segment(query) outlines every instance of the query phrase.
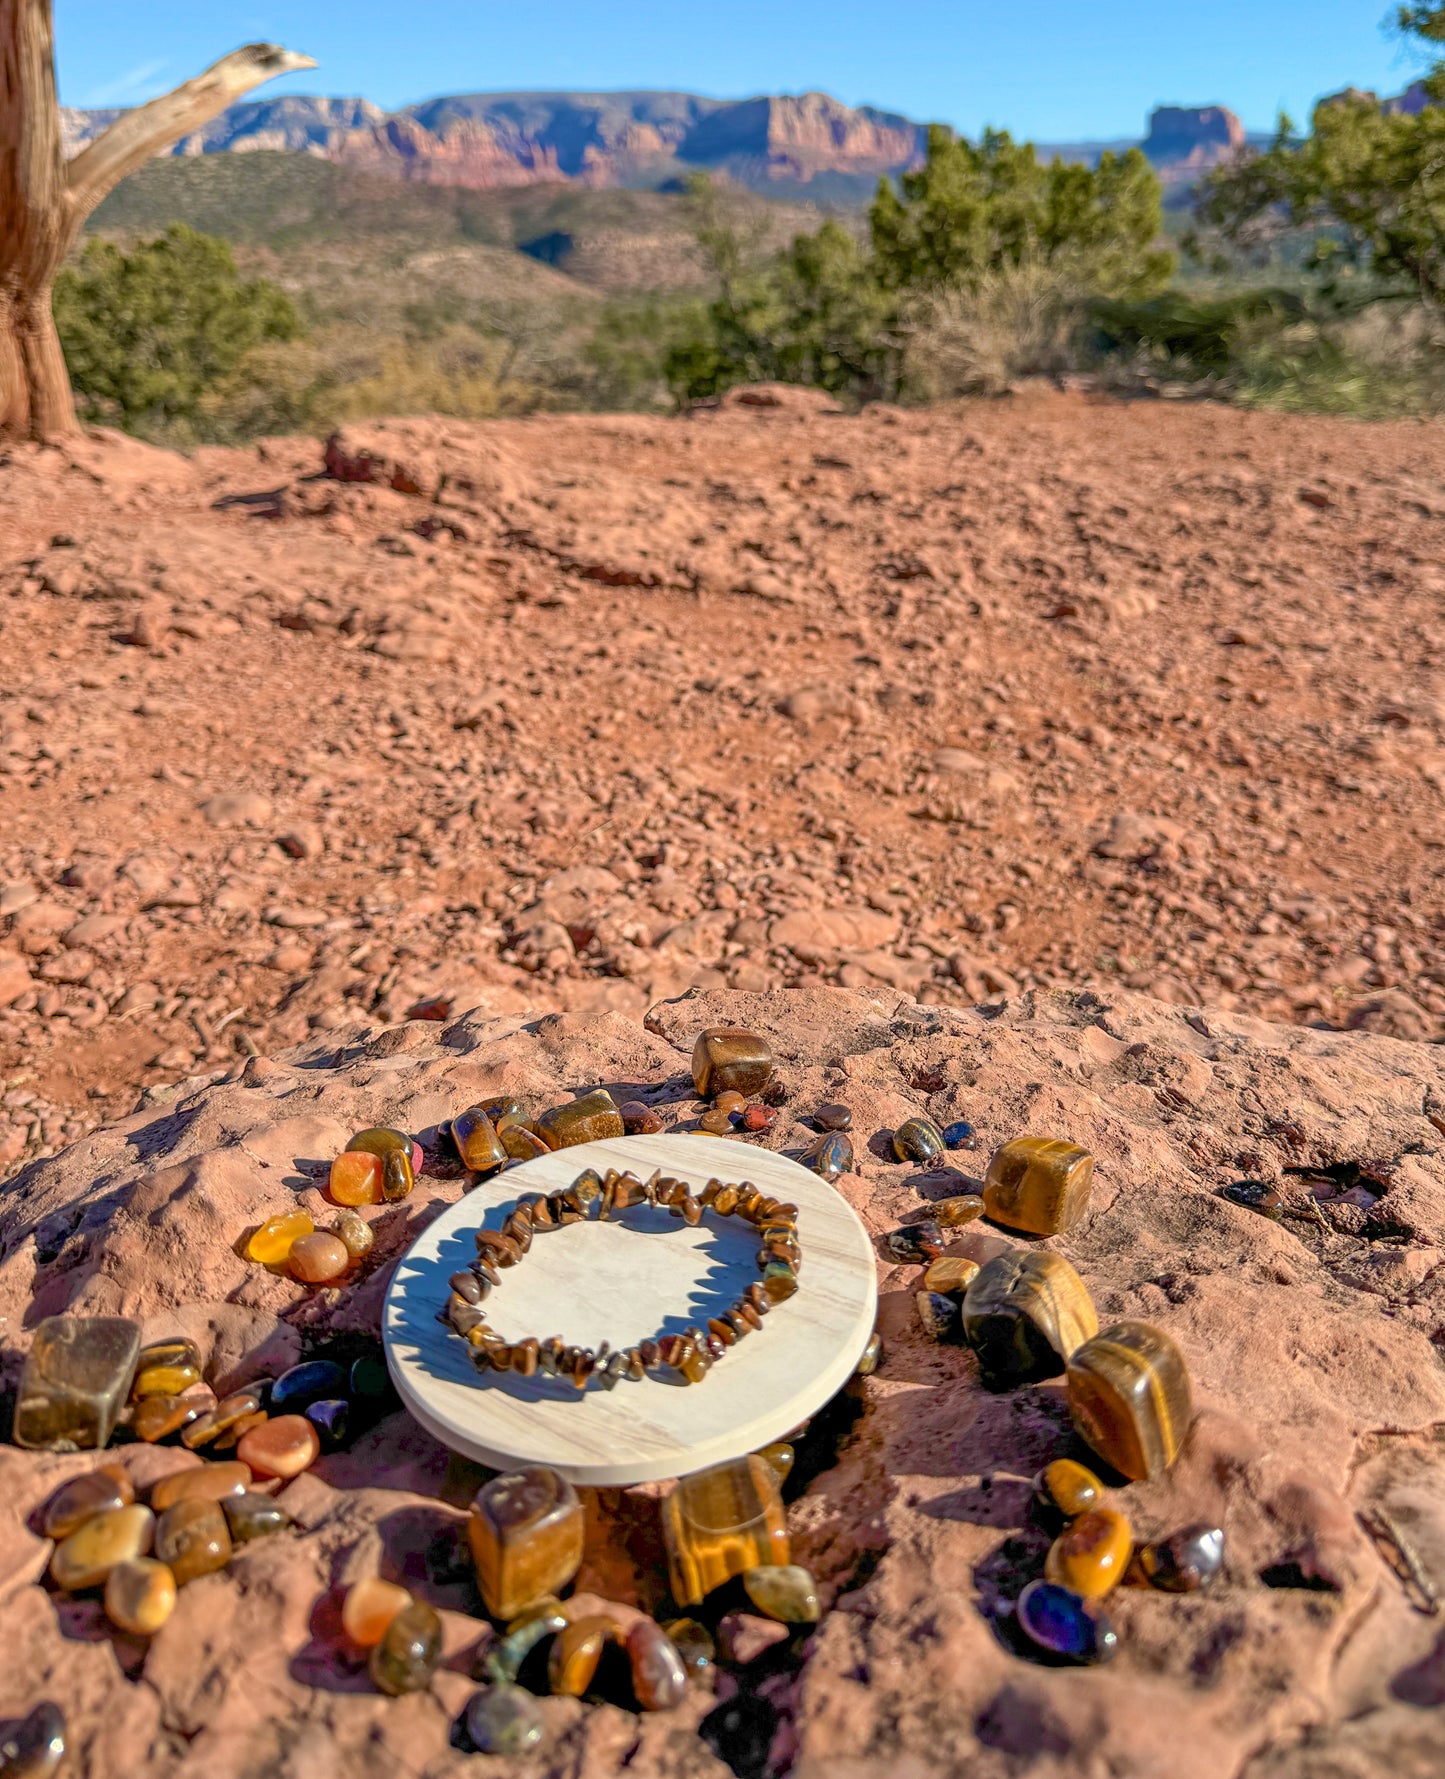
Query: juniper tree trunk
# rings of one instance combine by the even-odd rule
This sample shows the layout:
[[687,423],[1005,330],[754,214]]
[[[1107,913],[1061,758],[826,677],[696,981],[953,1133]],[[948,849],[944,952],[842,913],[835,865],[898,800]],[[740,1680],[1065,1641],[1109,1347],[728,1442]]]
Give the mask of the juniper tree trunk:
[[268,79],[316,63],[272,44],[254,44],[237,50],[174,91],[124,115],[67,163],[63,157],[54,63],[51,0],[0,0],[0,437],[46,440],[78,430],[73,398],[52,311],[54,278],[86,218],[122,177]]

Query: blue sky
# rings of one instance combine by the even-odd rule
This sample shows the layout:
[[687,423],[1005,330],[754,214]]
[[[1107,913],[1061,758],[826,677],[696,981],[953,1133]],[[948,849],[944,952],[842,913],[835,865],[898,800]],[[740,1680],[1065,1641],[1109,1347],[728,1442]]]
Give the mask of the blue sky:
[[1281,104],[1302,120],[1316,97],[1350,83],[1395,91],[1416,74],[1419,62],[1381,29],[1384,0],[1206,0],[1187,7],[1156,0],[1042,0],[1014,7],[991,0],[575,0],[410,0],[205,0],[149,0],[138,6],[109,0],[54,0],[62,101],[79,105],[131,105],[174,85],[239,43],[264,38],[313,55],[322,66],[264,90],[363,95],[392,108],[446,92],[530,89],[679,88],[723,97],[814,88],[976,133],[985,124],[1052,141],[1137,135],[1155,103],[1226,103],[1252,128],[1268,128]]

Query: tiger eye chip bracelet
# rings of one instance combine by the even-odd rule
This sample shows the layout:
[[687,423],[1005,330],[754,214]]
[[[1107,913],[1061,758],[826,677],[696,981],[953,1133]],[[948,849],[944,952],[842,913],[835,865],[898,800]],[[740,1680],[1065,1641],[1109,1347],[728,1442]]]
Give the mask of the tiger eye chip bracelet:
[[[564,1190],[522,1197],[498,1230],[476,1231],[477,1260],[450,1278],[451,1294],[439,1319],[469,1344],[477,1371],[565,1377],[581,1392],[592,1380],[609,1389],[622,1379],[641,1381],[649,1371],[669,1373],[688,1384],[701,1382],[715,1361],[747,1334],[762,1327],[765,1314],[797,1292],[801,1255],[797,1235],[798,1206],[768,1197],[751,1183],[729,1184],[712,1179],[696,1198],[684,1181],[656,1174],[647,1181],[610,1169],[604,1177],[589,1168]],[[605,1340],[597,1350],[567,1344],[559,1337],[531,1337],[509,1344],[487,1324],[481,1305],[500,1281],[502,1271],[521,1262],[537,1233],[588,1220],[611,1221],[626,1210],[643,1205],[667,1206],[672,1216],[696,1226],[706,1210],[753,1224],[763,1240],[756,1262],[761,1275],[728,1311],[698,1327],[614,1351]]]

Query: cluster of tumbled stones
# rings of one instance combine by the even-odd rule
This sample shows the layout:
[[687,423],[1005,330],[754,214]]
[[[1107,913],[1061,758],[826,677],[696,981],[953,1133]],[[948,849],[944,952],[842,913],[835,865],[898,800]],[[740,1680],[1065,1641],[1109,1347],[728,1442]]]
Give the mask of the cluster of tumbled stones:
[[[797,1232],[798,1206],[770,1197],[750,1183],[730,1184],[712,1178],[696,1197],[685,1181],[655,1173],[645,1182],[629,1172],[584,1170],[567,1189],[522,1197],[497,1230],[476,1230],[477,1260],[450,1277],[451,1294],[440,1318],[469,1344],[477,1371],[561,1377],[583,1391],[592,1380],[609,1389],[621,1380],[641,1381],[649,1371],[661,1371],[686,1383],[699,1383],[731,1346],[763,1326],[764,1315],[797,1292],[802,1257]],[[613,1351],[606,1341],[597,1349],[568,1344],[556,1336],[507,1342],[487,1323],[481,1304],[501,1280],[502,1270],[517,1265],[531,1247],[535,1234],[589,1220],[608,1221],[639,1205],[666,1207],[673,1216],[695,1227],[707,1210],[720,1217],[734,1216],[756,1228],[762,1244],[756,1257],[761,1279],[752,1283],[729,1309],[699,1327]]]

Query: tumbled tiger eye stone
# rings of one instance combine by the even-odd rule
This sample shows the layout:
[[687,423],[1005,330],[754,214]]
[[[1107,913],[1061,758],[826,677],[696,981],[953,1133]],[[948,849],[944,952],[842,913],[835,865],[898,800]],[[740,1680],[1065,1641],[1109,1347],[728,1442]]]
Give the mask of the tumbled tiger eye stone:
[[942,1236],[938,1224],[930,1219],[887,1232],[884,1237],[885,1248],[891,1257],[904,1262],[934,1259],[941,1254],[943,1245]]
[[185,1364],[201,1366],[201,1353],[196,1341],[185,1335],[175,1335],[145,1343],[138,1354],[137,1371],[152,1365]]
[[753,1605],[767,1617],[788,1624],[816,1623],[821,1611],[813,1577],[806,1568],[789,1564],[756,1566],[745,1571],[742,1578],[744,1588]]
[[975,1149],[977,1140],[975,1127],[966,1120],[958,1120],[950,1123],[942,1128],[941,1133],[946,1148],[952,1151]]
[[346,1145],[348,1151],[371,1153],[383,1157],[390,1152],[399,1150],[407,1153],[409,1158],[414,1145],[412,1139],[404,1133],[389,1127],[371,1127],[355,1134]]
[[941,1256],[930,1261],[922,1276],[922,1285],[925,1291],[960,1297],[981,1269],[978,1262],[962,1256]]
[[1067,1370],[1068,1399],[1075,1426],[1087,1443],[1118,1471],[1134,1480],[1150,1479],[1164,1473],[1178,1453],[1193,1418],[1189,1375],[1180,1349],[1164,1331],[1139,1321],[1125,1319],[1098,1333],[1070,1355]]
[[757,1032],[735,1027],[715,1027],[703,1031],[696,1041],[691,1064],[694,1084],[699,1098],[710,1098],[724,1091],[736,1091],[746,1096],[757,1093],[766,1085],[772,1074],[773,1056],[769,1042]]
[[687,1672],[682,1656],[668,1635],[654,1620],[644,1618],[637,1621],[626,1638],[626,1648],[631,1668],[633,1688],[638,1704],[645,1710],[669,1709],[680,1702],[686,1690]]
[[246,1543],[260,1537],[271,1536],[292,1527],[295,1523],[288,1511],[270,1496],[247,1491],[239,1494],[223,1497],[221,1504],[234,1545]]
[[1033,1487],[1035,1496],[1041,1505],[1072,1519],[1099,1505],[1103,1497],[1103,1483],[1082,1464],[1070,1459],[1059,1459],[1051,1462],[1035,1477]]
[[659,1134],[664,1128],[664,1120],[655,1109],[640,1101],[627,1101],[618,1108],[626,1134]]
[[478,1229],[474,1232],[474,1241],[480,1258],[497,1267],[505,1268],[517,1264],[521,1257],[521,1251],[515,1240],[500,1230]]
[[622,1120],[609,1092],[599,1088],[567,1104],[549,1108],[535,1122],[535,1130],[552,1151],[593,1141],[617,1137],[624,1135]]
[[268,1266],[284,1266],[295,1241],[314,1232],[314,1225],[310,1215],[301,1211],[293,1211],[272,1217],[261,1224],[247,1241],[247,1258],[256,1263]]
[[936,1201],[929,1207],[933,1218],[943,1228],[956,1228],[968,1223],[983,1215],[985,1207],[982,1197],[975,1194],[963,1194]]
[[786,1442],[774,1442],[760,1449],[757,1455],[763,1458],[773,1471],[780,1485],[785,1482],[794,1465],[796,1456],[793,1445]]
[[135,1405],[130,1418],[131,1428],[139,1439],[153,1443],[180,1429],[198,1416],[198,1411],[193,1402],[180,1397],[155,1396],[146,1398]]
[[1211,1584],[1222,1570],[1225,1548],[1223,1529],[1201,1522],[1185,1528],[1160,1541],[1144,1545],[1137,1551],[1134,1566],[1140,1576],[1151,1588],[1172,1593],[1192,1592]]
[[221,1401],[212,1411],[195,1419],[183,1428],[181,1437],[183,1446],[195,1450],[211,1442],[243,1418],[254,1414],[260,1410],[261,1400],[259,1392],[252,1387],[234,1393]]
[[405,1588],[376,1577],[368,1577],[354,1584],[348,1589],[343,1603],[341,1617],[343,1630],[353,1643],[362,1648],[371,1648],[380,1642],[387,1628],[398,1613],[411,1603],[412,1597]]
[[758,1565],[788,1564],[790,1547],[777,1476],[768,1462],[756,1454],[703,1470],[681,1480],[663,1502],[662,1518],[673,1597],[682,1605],[695,1604],[728,1579]]
[[246,1464],[235,1461],[206,1464],[177,1471],[156,1481],[151,1490],[150,1504],[157,1514],[163,1513],[181,1500],[196,1499],[219,1501],[228,1495],[238,1495],[245,1492],[251,1480],[251,1472]]
[[667,1622],[662,1627],[678,1651],[687,1672],[691,1678],[702,1679],[708,1675],[716,1661],[716,1643],[711,1633],[694,1618],[682,1617]]
[[61,1315],[47,1318],[38,1325],[21,1373],[11,1434],[16,1444],[33,1449],[61,1451],[101,1448],[108,1444],[128,1395],[140,1348],[138,1324],[120,1317],[77,1317]]
[[812,1169],[827,1181],[833,1182],[852,1170],[854,1163],[854,1149],[850,1138],[841,1131],[834,1131],[824,1135],[812,1151],[810,1162]]
[[525,1107],[521,1101],[510,1095],[499,1095],[486,1098],[479,1102],[479,1109],[498,1127],[503,1120],[520,1120],[525,1122],[529,1116]]
[[103,1467],[74,1478],[61,1486],[47,1503],[42,1523],[45,1536],[57,1540],[64,1539],[95,1515],[130,1505],[134,1500],[134,1490],[128,1474],[117,1465],[113,1468]]
[[386,1202],[398,1202],[409,1196],[414,1186],[414,1174],[410,1152],[395,1148],[383,1155],[382,1196]]
[[581,1697],[591,1682],[605,1646],[619,1637],[619,1628],[613,1619],[604,1615],[590,1615],[570,1623],[558,1633],[549,1652],[548,1675],[550,1691],[556,1695]]
[[515,1617],[526,1607],[565,1586],[575,1576],[582,1559],[584,1517],[581,1502],[571,1484],[554,1471],[538,1466],[499,1475],[481,1489],[472,1503],[468,1524],[468,1536],[479,1584],[490,1615],[505,1621]]
[[439,1615],[426,1603],[414,1599],[390,1620],[370,1657],[369,1670],[374,1683],[382,1692],[394,1697],[425,1690],[429,1685],[441,1657],[443,1630]]
[[199,1365],[185,1364],[138,1366],[130,1393],[133,1401],[155,1396],[175,1397],[202,1379]]
[[1133,1548],[1132,1532],[1126,1517],[1110,1508],[1094,1508],[1074,1518],[1052,1544],[1045,1561],[1045,1578],[1069,1589],[1089,1600],[1103,1598],[1124,1576]]
[[915,1294],[915,1305],[920,1325],[931,1339],[941,1342],[957,1339],[961,1332],[960,1304],[955,1297],[931,1291],[920,1291]]
[[228,1525],[223,1511],[216,1500],[183,1498],[162,1513],[155,1528],[154,1545],[156,1556],[170,1568],[179,1587],[198,1577],[224,1568],[230,1559],[232,1549]]
[[66,1753],[66,1724],[61,1708],[49,1701],[43,1701],[32,1709],[25,1717],[0,1739],[0,1779],[49,1779],[58,1769]]
[[502,1679],[478,1691],[467,1704],[465,1715],[467,1736],[478,1753],[499,1756],[517,1756],[526,1753],[541,1741],[545,1726],[540,1707],[530,1691]]
[[327,1190],[333,1201],[341,1205],[352,1206],[382,1202],[383,1165],[381,1156],[369,1152],[347,1151],[336,1158],[330,1168]]
[[1074,1228],[1087,1212],[1094,1164],[1092,1154],[1077,1145],[1060,1139],[1026,1136],[1008,1141],[993,1154],[986,1172],[983,1195],[987,1215],[997,1223],[1041,1235],[1054,1235]]
[[865,1377],[875,1374],[882,1360],[883,1350],[881,1336],[875,1328],[868,1341],[855,1369],[855,1376]]
[[1081,1596],[1049,1580],[1035,1580],[1025,1587],[1016,1606],[1017,1621],[1028,1636],[1044,1650],[1082,1665],[1095,1665],[1111,1659],[1118,1649],[1118,1636],[1107,1616],[1097,1609],[1091,1609]]
[[237,1445],[237,1456],[258,1476],[288,1479],[297,1475],[314,1463],[320,1451],[320,1441],[316,1430],[302,1415],[286,1414],[271,1419],[247,1432]]
[[50,1561],[50,1575],[58,1587],[71,1592],[102,1585],[115,1565],[149,1554],[156,1521],[150,1509],[138,1504],[130,1504],[94,1515],[56,1546]]
[[1006,1253],[985,1264],[966,1289],[962,1308],[964,1336],[977,1353],[984,1378],[993,1383],[1022,1383],[1058,1375],[1072,1352],[1097,1332],[1097,1316],[1083,1281],[1063,1257],[1044,1249]]
[[324,1284],[340,1277],[351,1263],[351,1256],[345,1244],[338,1236],[326,1232],[319,1231],[298,1238],[292,1245],[287,1264],[294,1278],[309,1284]]
[[851,1127],[853,1117],[849,1107],[837,1103],[826,1103],[817,1107],[813,1115],[813,1121],[821,1129],[828,1132],[847,1132]]
[[177,1599],[177,1579],[164,1561],[152,1558],[138,1558],[117,1565],[106,1579],[104,1601],[106,1614],[118,1628],[133,1635],[148,1636],[157,1632],[170,1616]]
[[336,1219],[332,1232],[344,1245],[351,1259],[359,1259],[370,1251],[374,1243],[374,1233],[370,1225],[353,1210],[345,1208]]
[[528,1161],[550,1152],[548,1145],[529,1125],[508,1123],[498,1130],[498,1136],[507,1157],[517,1161]]
[[454,1117],[451,1125],[452,1135],[462,1162],[470,1171],[482,1173],[489,1172],[503,1165],[509,1156],[490,1117],[479,1106],[468,1109]]
[[920,1115],[906,1120],[893,1133],[892,1144],[897,1160],[925,1166],[944,1153],[945,1147],[943,1137],[931,1119]]

